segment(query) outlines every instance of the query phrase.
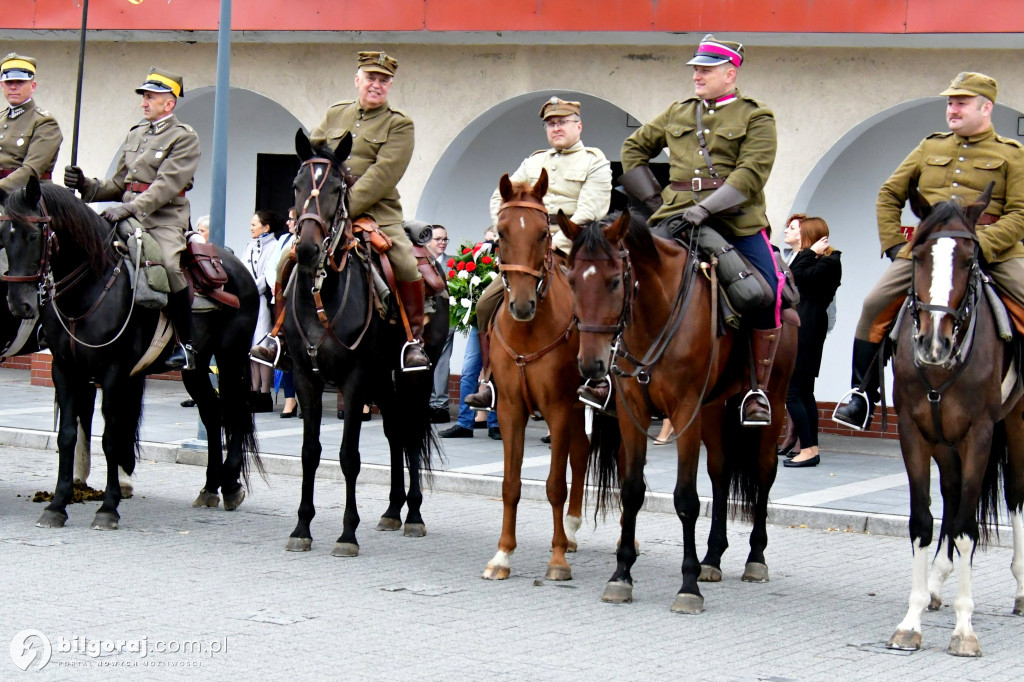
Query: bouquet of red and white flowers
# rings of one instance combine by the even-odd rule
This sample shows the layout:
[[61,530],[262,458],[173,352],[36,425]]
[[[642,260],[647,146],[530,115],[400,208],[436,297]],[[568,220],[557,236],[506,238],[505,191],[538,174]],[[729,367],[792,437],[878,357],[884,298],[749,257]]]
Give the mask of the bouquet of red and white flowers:
[[493,242],[482,242],[474,244],[465,241],[461,246],[458,254],[446,261],[449,269],[447,285],[450,298],[450,327],[458,331],[467,332],[476,322],[476,305],[484,289],[499,275],[497,265],[497,255]]

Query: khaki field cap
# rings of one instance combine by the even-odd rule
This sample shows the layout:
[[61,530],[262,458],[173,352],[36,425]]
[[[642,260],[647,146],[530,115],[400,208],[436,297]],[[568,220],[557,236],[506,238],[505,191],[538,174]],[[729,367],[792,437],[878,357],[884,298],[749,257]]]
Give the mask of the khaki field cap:
[[542,105],[539,116],[545,120],[551,117],[560,116],[564,116],[579,115],[581,107],[580,102],[566,101],[554,96]]
[[148,74],[144,83],[136,89],[136,94],[141,94],[146,91],[162,93],[170,93],[177,97],[183,96],[183,77],[155,66],[150,68]]
[[707,34],[700,43],[693,58],[687,62],[688,65],[715,66],[729,62],[736,67],[740,67],[743,62],[743,46],[739,43],[715,39],[714,34]]
[[0,82],[4,81],[19,80],[33,80],[35,76],[36,66],[36,60],[32,58],[19,55],[15,53],[9,53],[0,63]]
[[940,96],[983,96],[994,102],[996,101],[997,89],[997,84],[996,80],[986,75],[975,72],[962,72],[953,79],[948,89],[940,93]]
[[396,59],[388,55],[384,52],[368,51],[358,52],[358,66],[365,72],[376,72],[394,76],[398,67],[398,63]]

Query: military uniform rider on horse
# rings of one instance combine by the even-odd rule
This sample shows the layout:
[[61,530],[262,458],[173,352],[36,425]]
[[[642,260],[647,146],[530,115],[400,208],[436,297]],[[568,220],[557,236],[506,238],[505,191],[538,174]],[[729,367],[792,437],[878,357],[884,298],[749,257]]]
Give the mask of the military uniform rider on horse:
[[37,62],[33,58],[10,53],[0,63],[0,85],[9,106],[0,113],[0,189],[8,193],[24,186],[31,175],[42,181],[49,182],[62,139],[62,134],[56,121],[49,112],[38,107],[33,97],[37,84],[35,78]]

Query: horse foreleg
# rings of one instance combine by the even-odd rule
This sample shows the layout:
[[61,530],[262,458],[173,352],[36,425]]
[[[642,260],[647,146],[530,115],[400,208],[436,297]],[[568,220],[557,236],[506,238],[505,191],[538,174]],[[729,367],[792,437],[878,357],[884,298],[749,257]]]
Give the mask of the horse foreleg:
[[959,554],[959,585],[958,594],[954,602],[954,608],[956,615],[956,623],[948,651],[951,655],[970,657],[976,657],[981,655],[980,645],[972,626],[972,616],[974,608],[974,603],[972,595],[972,560],[976,541],[965,535],[959,535],[954,542]]
[[[206,371],[195,370],[182,372],[182,380],[191,398],[195,401],[200,419],[206,430],[208,455],[204,486],[192,504],[195,508],[220,506],[220,491],[224,473],[221,428],[220,400],[213,388]],[[197,362],[197,367],[205,367],[209,365],[209,358],[200,358]]]
[[[300,408],[303,414],[303,437],[301,449],[302,482],[301,487],[301,499],[297,514],[298,518],[297,525],[290,535],[286,545],[286,551],[310,551],[312,543],[310,526],[315,514],[313,498],[315,478],[321,455],[320,430],[322,411],[322,400],[323,382],[309,377],[296,370],[295,375],[295,387]],[[348,415],[354,410],[346,410],[345,436],[349,431]]]
[[497,552],[487,565],[482,575],[483,579],[502,580],[510,576],[510,559],[517,546],[516,535],[517,510],[522,488],[521,475],[527,414],[525,407],[520,400],[513,401],[499,392],[498,405],[499,427],[501,431],[504,457],[504,466],[502,486],[502,500],[503,506],[502,529]]
[[58,456],[58,478],[52,499],[36,523],[37,527],[54,528],[64,527],[68,518],[66,507],[72,500],[73,492],[73,471],[78,423],[76,416],[77,402],[73,393],[75,388],[54,363],[52,373],[55,386],[55,394],[60,404],[58,432],[57,436]]
[[[712,483],[711,529],[709,533],[707,553],[701,563],[701,570],[698,580],[704,582],[717,582],[722,581],[721,558],[729,545],[727,536],[728,504],[730,477],[728,466],[721,442],[721,437],[718,433],[708,432],[705,438],[707,453],[707,471]],[[721,417],[721,408],[705,408],[702,418],[713,424]],[[712,414],[711,410],[716,410],[716,414]]]
[[[376,398],[382,417],[384,434],[388,443],[390,458],[390,481],[389,504],[376,526],[377,531],[396,531],[402,528],[401,514],[407,500],[405,481],[405,464],[402,445],[403,439],[402,425],[397,422],[407,415],[399,415],[399,410],[395,409],[396,393],[388,390],[386,397],[380,396]],[[346,414],[349,409],[346,401]],[[382,393],[387,389],[382,389]]]
[[1017,615],[1024,615],[1024,521],[1019,507],[1015,511],[1010,511],[1010,518],[1013,531],[1013,558],[1011,564],[1011,571],[1017,583],[1013,613]]
[[670,609],[675,613],[698,614],[704,611],[704,600],[697,585],[701,569],[696,550],[695,525],[700,513],[700,503],[697,491],[696,479],[699,456],[699,438],[696,429],[690,429],[677,440],[677,480],[673,495],[676,512],[683,526],[684,554],[682,565],[683,582]]
[[776,446],[780,432],[780,426],[772,426],[761,429],[758,456],[754,469],[756,480],[756,490],[753,511],[752,528],[749,540],[750,550],[741,579],[746,582],[756,582],[761,583],[769,581],[769,572],[764,552],[768,544],[767,527],[767,510],[770,491],[776,477],[778,462]]
[[120,517],[117,509],[122,496],[118,476],[118,467],[122,466],[129,472],[134,470],[136,444],[143,397],[144,377],[131,377],[123,378],[112,376],[103,382],[102,410],[105,424],[102,441],[107,468],[106,485],[102,504],[95,515],[91,528],[95,530],[117,530]]
[[589,442],[587,438],[583,421],[583,415],[574,411],[569,415],[568,429],[572,435],[569,445],[569,463],[571,470],[572,478],[570,486],[568,509],[564,521],[564,526],[567,538],[567,552],[576,552],[578,548],[576,533],[582,525],[582,513],[589,454]]
[[346,408],[343,435],[339,453],[339,459],[345,482],[346,495],[343,517],[343,532],[337,539],[331,554],[337,557],[354,557],[358,555],[359,549],[356,533],[360,520],[357,507],[356,484],[361,467],[360,454],[358,449],[362,420],[361,411],[362,395],[345,393]]
[[549,580],[572,580],[571,570],[565,555],[568,550],[569,542],[563,518],[564,509],[568,494],[566,477],[570,448],[574,445],[572,441],[575,434],[570,429],[568,424],[570,416],[565,410],[550,410],[548,423],[551,433],[551,459],[546,485],[547,498],[551,506],[553,520],[552,555],[547,568],[545,578]]

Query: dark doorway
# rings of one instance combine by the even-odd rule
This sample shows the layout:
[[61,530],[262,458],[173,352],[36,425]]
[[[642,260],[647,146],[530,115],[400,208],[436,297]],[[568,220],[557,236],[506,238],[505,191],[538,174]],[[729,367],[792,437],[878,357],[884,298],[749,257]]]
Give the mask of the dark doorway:
[[287,218],[288,209],[293,208],[293,199],[292,184],[300,166],[299,158],[293,154],[281,154],[260,153],[256,154],[256,182],[255,205],[254,210],[272,210]]

